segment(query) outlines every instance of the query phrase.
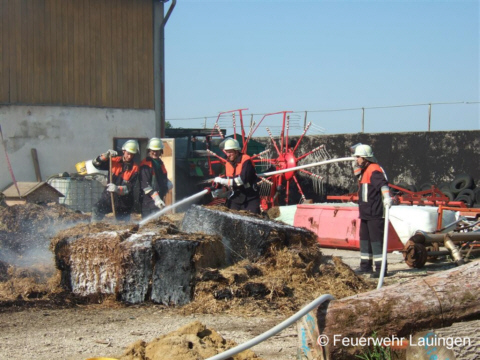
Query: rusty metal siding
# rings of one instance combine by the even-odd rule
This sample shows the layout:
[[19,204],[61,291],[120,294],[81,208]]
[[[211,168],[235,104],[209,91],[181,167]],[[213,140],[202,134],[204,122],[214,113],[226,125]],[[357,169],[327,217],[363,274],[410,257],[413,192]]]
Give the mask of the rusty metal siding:
[[153,78],[153,15],[152,0],[0,0],[0,104],[38,104],[144,109],[154,109]]

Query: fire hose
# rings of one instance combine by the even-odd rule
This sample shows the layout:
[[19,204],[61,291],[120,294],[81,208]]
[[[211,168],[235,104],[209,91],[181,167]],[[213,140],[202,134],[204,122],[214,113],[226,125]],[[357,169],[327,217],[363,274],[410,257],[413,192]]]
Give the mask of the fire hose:
[[379,279],[377,286],[377,289],[380,289],[382,287],[384,279],[386,266],[387,262],[387,254],[388,240],[389,218],[389,210],[390,210],[388,206],[386,206],[385,208],[384,206],[385,212],[384,234],[383,240],[382,259],[382,261]]
[[[139,226],[143,225],[149,221],[157,218],[169,211],[179,206],[192,201],[198,198],[211,192],[212,188],[207,188],[203,190],[174,204],[169,205],[139,222]],[[269,176],[288,172],[302,169],[316,166],[339,162],[344,161],[351,161],[355,159],[354,157],[346,157],[342,158],[332,159],[314,163],[299,166],[270,172],[259,174],[257,176]],[[212,182],[214,179],[203,180],[203,183]]]
[[157,218],[169,211],[179,206],[194,200],[209,193],[212,190],[208,188],[199,192],[173,204],[167,206],[155,213],[154,213],[146,218],[139,222],[139,226],[141,226],[145,224],[145,223],[149,221]]
[[246,342],[217,355],[206,359],[207,360],[224,360],[229,358],[232,356],[250,348],[280,332],[302,318],[305,315],[312,310],[316,308],[324,302],[327,301],[334,300],[333,296],[329,294],[324,294],[310,303],[306,306],[290,317],[274,327],[269,330],[250,340]]
[[[322,165],[339,162],[346,161],[350,161],[355,160],[355,157],[342,157],[344,158],[339,158],[327,160],[319,162],[307,164],[289,168],[258,174],[257,175],[257,176],[262,177],[270,176],[289,172],[303,169],[317,166]],[[212,179],[207,179],[201,182],[206,183],[214,181],[214,178],[210,178]]]

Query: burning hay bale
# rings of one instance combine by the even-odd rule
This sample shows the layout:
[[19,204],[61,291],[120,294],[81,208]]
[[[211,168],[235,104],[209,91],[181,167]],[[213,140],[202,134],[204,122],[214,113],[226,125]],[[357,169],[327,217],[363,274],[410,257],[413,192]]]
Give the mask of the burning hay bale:
[[[0,207],[0,250],[5,254],[6,252],[15,257],[31,253],[38,248],[47,249],[50,241],[50,237],[54,235],[56,231],[71,226],[75,223],[88,221],[90,217],[86,215],[75,212],[62,205],[56,204],[46,205],[40,205],[28,203],[26,204]],[[4,257],[3,261],[8,261]]]
[[[128,346],[120,360],[145,360],[149,359],[154,360],[193,360],[209,358],[236,346],[236,343],[230,340],[226,340],[214,330],[208,328],[200,322],[195,321],[180,328],[166,335],[160,337],[147,344],[143,341],[138,341]],[[228,358],[235,360],[261,360],[252,350],[247,350]]]
[[[35,213],[43,209],[48,214],[36,214],[43,219],[59,219],[38,227],[43,230],[36,235],[44,237],[60,227],[65,228],[50,238],[50,250],[45,246],[49,264],[48,279],[12,266],[5,261],[0,264],[0,276],[4,282],[0,284],[0,298],[6,300],[18,298],[29,299],[39,296],[45,298],[60,293],[64,296],[80,296],[75,301],[106,298],[115,299],[132,304],[149,301],[166,305],[185,305],[178,311],[209,313],[219,311],[249,313],[265,312],[292,313],[318,295],[328,292],[337,297],[349,296],[368,289],[367,285],[339,260],[331,259],[322,255],[313,233],[242,213],[228,212],[223,218],[232,217],[235,227],[224,224],[231,243],[223,242],[219,236],[196,232],[184,233],[168,217],[163,217],[144,225],[83,222],[72,227],[70,220],[84,215],[66,211],[63,217],[60,212],[54,216],[50,216],[51,208],[29,204],[25,209]],[[246,254],[252,254],[252,259],[239,257],[240,261],[226,268],[225,244]],[[252,237],[245,239],[233,237],[229,234],[242,228],[242,222],[245,217]],[[246,245],[254,244],[255,250],[250,252]],[[23,218],[33,219],[34,215],[24,214]],[[30,274],[28,282],[21,274]],[[66,229],[62,221],[67,222],[71,227]],[[261,245],[256,247],[255,238]],[[245,228],[240,233],[245,234]]]
[[101,294],[115,294],[120,300],[130,303],[139,303],[147,300],[147,295],[151,294],[150,300],[156,303],[180,305],[190,302],[193,296],[194,278],[197,271],[205,266],[222,266],[224,262],[224,252],[222,244],[219,239],[215,237],[196,234],[183,234],[170,224],[159,223],[157,227],[151,225],[141,230],[136,226],[128,228],[124,226],[101,223],[82,225],[60,232],[52,241],[52,248],[55,252],[57,268],[62,271],[62,285],[77,295],[86,296]]
[[29,203],[26,204],[0,207],[0,301],[25,300],[47,298],[51,295],[61,292],[53,259],[53,255],[49,250],[50,238],[60,229],[68,227],[75,223],[88,221],[89,216],[75,212],[62,205],[57,204],[41,205]]
[[217,235],[221,237],[226,250],[227,262],[233,264],[244,259],[254,261],[266,253],[272,244],[281,247],[288,247],[298,245],[307,246],[316,244],[316,235],[311,231],[301,228],[295,227],[271,220],[267,220],[247,212],[241,212],[229,210],[224,207],[206,207],[194,205],[185,213],[181,228],[184,232],[195,233],[199,232],[211,235]]
[[182,228],[220,235],[226,248],[234,249],[230,254],[236,254],[241,260],[226,268],[220,269],[204,269],[197,274],[194,301],[183,307],[182,311],[186,313],[210,313],[240,311],[250,316],[270,312],[277,312],[284,315],[296,312],[306,303],[323,294],[329,293],[339,298],[370,290],[371,285],[366,283],[353,272],[351,268],[342,262],[339,258],[324,256],[312,232],[275,222],[262,219],[244,212],[223,211],[224,208],[204,208],[196,206],[185,214]]
[[230,261],[235,263],[228,267],[219,269],[204,269],[197,274],[194,300],[180,309],[184,313],[197,313],[240,312],[251,316],[267,313],[293,314],[306,303],[323,294],[329,293],[339,298],[370,290],[371,285],[366,283],[338,258],[323,256],[315,235],[310,231],[293,227],[274,221],[266,220],[250,213],[233,211],[225,208],[193,206],[185,215],[182,224],[182,229],[188,231],[201,231],[208,234],[214,234],[221,237],[227,251],[230,250]]
[[250,316],[261,315],[267,313],[275,313],[283,315],[293,314],[306,304],[322,294],[331,294],[337,298],[342,298],[370,290],[373,286],[365,282],[354,273],[340,258],[323,256],[318,246],[313,246],[311,250],[301,251],[297,249],[286,248],[278,250],[273,249],[255,262],[245,260],[223,269],[204,269],[197,274],[194,300],[180,309],[183,314],[196,313],[240,313]]

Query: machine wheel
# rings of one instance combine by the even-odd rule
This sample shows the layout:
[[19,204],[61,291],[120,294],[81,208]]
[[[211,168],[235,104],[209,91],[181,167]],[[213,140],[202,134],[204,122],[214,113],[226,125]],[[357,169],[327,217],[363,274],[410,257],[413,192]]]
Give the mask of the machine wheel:
[[404,250],[404,257],[405,261],[409,267],[414,268],[422,268],[425,264],[427,260],[427,251],[426,247],[422,244],[418,243],[414,243],[414,242],[409,240],[405,245]]

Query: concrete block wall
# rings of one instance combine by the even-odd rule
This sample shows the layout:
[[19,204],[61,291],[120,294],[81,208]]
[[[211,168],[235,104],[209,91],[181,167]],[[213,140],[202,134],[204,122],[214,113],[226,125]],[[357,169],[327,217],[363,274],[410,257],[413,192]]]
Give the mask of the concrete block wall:
[[[369,134],[365,133],[310,136],[303,138],[295,155],[303,154],[320,145],[325,145],[331,158],[336,158],[350,156],[350,146],[360,143],[371,145],[375,155],[386,172],[391,183],[405,182],[419,186],[427,182],[437,185],[446,181],[452,181],[456,175],[466,173],[472,176],[476,184],[480,187],[480,130],[471,131],[414,132],[400,133],[381,133]],[[350,163],[339,163],[324,166],[314,167],[307,170],[324,177],[324,195],[339,195],[354,191],[356,187],[356,182],[353,176]],[[311,181],[307,178],[299,177],[301,185],[307,193],[307,198],[312,198],[316,201],[325,200],[312,194],[313,190]],[[299,164],[321,161],[320,157],[310,156]],[[271,140],[267,138],[257,138],[257,140],[271,147]],[[298,137],[290,139],[298,140]]]

